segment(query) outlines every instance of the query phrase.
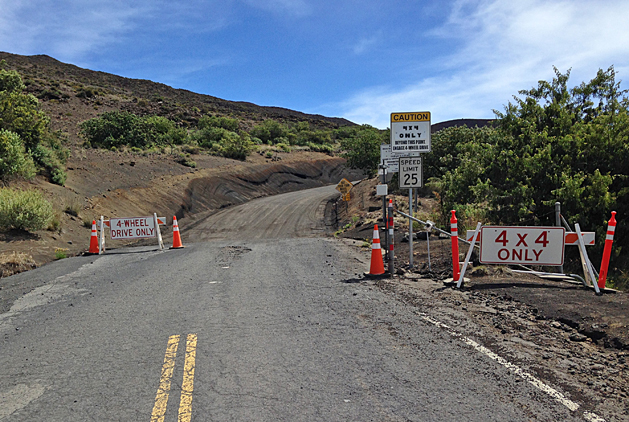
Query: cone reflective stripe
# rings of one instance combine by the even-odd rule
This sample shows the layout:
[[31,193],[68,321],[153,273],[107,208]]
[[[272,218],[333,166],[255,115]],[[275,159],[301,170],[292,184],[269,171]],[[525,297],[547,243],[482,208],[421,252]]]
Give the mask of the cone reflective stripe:
[[455,214],[455,210],[451,210],[451,221],[450,219],[451,227],[451,240],[452,250],[453,272],[453,280],[458,281],[460,276],[459,259],[458,231],[458,222]]
[[177,248],[183,248],[183,247],[179,231],[179,229],[177,221],[176,216],[173,216],[173,245],[170,249]]
[[96,226],[96,222],[97,221],[93,220],[92,225],[90,243],[88,254],[99,254],[99,250],[98,235]]
[[373,235],[372,250],[370,270],[369,275],[381,275],[385,273],[384,267],[381,249],[378,227],[379,226],[375,225]]
[[599,289],[604,289],[605,287],[608,269],[613,241],[616,225],[616,220],[615,218],[616,212],[612,210],[612,216],[608,223],[607,233],[606,238],[600,270],[598,284]]

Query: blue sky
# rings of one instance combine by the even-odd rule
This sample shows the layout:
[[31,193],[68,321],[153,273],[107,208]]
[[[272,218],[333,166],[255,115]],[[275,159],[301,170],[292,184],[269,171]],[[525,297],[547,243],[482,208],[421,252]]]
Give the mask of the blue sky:
[[594,77],[598,69],[614,65],[619,79],[629,80],[629,2],[625,0],[572,1],[539,0],[374,1],[334,0],[168,0],[0,0],[0,50],[20,54],[47,54],[63,62],[133,78],[147,79],[221,98],[338,117],[382,128],[388,127],[390,112],[431,111],[433,123],[456,118],[492,118],[494,109],[501,110],[519,90],[532,88],[541,79],[551,79],[554,65],[562,72],[572,68],[571,83],[575,85]]

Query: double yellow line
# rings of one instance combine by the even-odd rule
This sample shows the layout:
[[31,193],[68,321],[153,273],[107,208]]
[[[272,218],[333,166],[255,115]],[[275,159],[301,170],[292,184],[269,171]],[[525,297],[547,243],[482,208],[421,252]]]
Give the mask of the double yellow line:
[[[163,422],[166,411],[170,389],[171,381],[175,365],[175,360],[178,347],[180,340],[180,335],[171,335],[168,341],[158,389],[152,414],[151,422]],[[178,417],[178,422],[190,422],[195,365],[197,340],[197,334],[188,334],[186,341],[186,349],[183,380],[181,390],[180,403]]]

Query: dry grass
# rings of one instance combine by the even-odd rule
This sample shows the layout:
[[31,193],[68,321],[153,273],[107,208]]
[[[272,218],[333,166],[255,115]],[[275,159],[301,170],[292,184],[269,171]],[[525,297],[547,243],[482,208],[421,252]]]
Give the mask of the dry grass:
[[37,267],[37,265],[32,256],[24,253],[14,252],[0,254],[0,277],[7,277],[15,274],[33,269]]

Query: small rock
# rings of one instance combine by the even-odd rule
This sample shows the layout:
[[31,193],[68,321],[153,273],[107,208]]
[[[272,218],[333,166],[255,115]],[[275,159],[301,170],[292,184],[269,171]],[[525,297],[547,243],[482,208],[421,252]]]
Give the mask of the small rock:
[[586,340],[588,337],[579,333],[572,333],[569,337],[569,338],[571,341],[580,342],[586,341]]
[[73,244],[73,241],[68,241],[67,243],[71,245]]

